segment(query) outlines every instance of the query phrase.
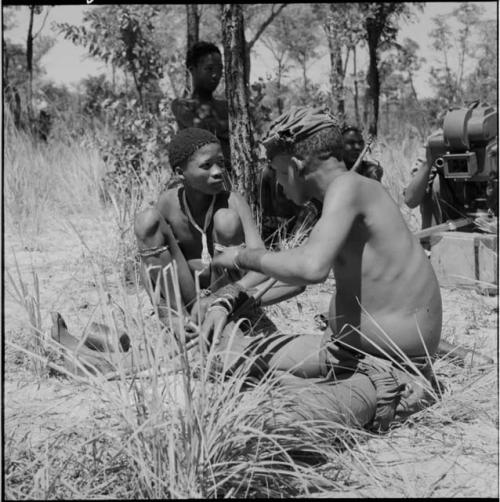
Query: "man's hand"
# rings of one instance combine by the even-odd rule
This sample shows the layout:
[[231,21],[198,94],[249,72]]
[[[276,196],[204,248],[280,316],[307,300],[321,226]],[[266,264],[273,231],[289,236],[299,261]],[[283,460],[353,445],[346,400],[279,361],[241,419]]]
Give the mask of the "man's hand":
[[213,258],[212,265],[221,267],[226,268],[230,270],[234,270],[238,269],[238,268],[235,262],[236,257],[239,251],[242,249],[241,246],[230,246],[232,247],[227,247],[219,253]]
[[199,333],[200,339],[208,345],[218,346],[222,333],[227,323],[229,315],[226,309],[220,306],[212,306],[207,312]]

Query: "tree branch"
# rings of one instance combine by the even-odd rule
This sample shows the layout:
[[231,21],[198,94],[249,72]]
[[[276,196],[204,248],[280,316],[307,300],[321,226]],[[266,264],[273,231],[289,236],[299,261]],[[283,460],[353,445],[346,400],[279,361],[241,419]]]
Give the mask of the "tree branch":
[[275,4],[273,4],[271,13],[268,19],[260,26],[255,35],[247,44],[247,49],[249,53],[253,46],[265,30],[279,14],[279,13],[289,4],[285,3],[280,5],[276,11],[274,11]]
[[38,34],[39,35],[43,28],[47,19],[48,15],[50,11],[50,7],[47,7],[47,8],[44,19],[43,20],[40,28],[37,32],[33,37],[33,40],[37,38]]

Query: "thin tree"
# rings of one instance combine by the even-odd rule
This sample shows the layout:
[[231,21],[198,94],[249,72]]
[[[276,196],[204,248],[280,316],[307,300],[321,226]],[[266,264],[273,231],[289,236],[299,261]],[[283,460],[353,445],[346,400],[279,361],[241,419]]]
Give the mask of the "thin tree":
[[248,85],[250,77],[251,59],[251,52],[256,43],[266,30],[288,4],[284,3],[282,4],[271,4],[271,10],[267,16],[262,20],[260,24],[256,27],[255,32],[251,39],[247,41],[243,35],[245,57],[246,60],[245,65],[245,78]]
[[200,13],[199,6],[196,4],[192,4],[188,3],[186,6],[187,32],[187,50],[189,50],[193,45],[199,41],[199,35]]
[[[364,121],[368,126],[369,133],[376,136],[378,123],[379,111],[380,89],[379,62],[379,54],[383,43],[390,45],[395,39],[398,29],[398,20],[402,17],[410,18],[410,4],[406,3],[360,3],[359,6],[364,11],[365,17],[365,34],[368,45],[369,59],[369,66],[367,76],[367,82],[368,86],[365,97]],[[413,3],[422,9],[422,3]]]
[[256,157],[253,150],[253,134],[249,109],[249,94],[247,79],[247,60],[245,52],[244,21],[242,8],[241,4],[222,4],[222,32],[225,73],[225,86],[228,109],[230,137],[231,163],[236,176],[234,181],[236,189],[245,196],[255,215],[257,210],[257,199],[254,167],[256,163]]
[[262,37],[262,43],[272,54],[277,64],[276,73],[276,78],[277,106],[279,115],[283,112],[283,100],[281,96],[282,84],[282,80],[288,69],[286,63],[288,56],[288,47],[283,42],[287,28],[286,20],[281,16],[270,28],[266,36]]
[[[187,48],[186,46],[187,52],[195,44],[199,41],[200,15],[201,13],[198,4],[192,4],[188,3],[186,6],[187,34]],[[191,81],[189,69],[185,68],[186,76],[186,84],[184,93],[185,97],[189,96],[191,92]]]
[[49,12],[49,8],[45,11],[45,15],[40,28],[35,34],[33,34],[34,20],[35,15],[41,14],[43,10],[43,6],[37,5],[28,5],[29,13],[29,22],[26,45],[26,61],[28,76],[28,92],[27,107],[29,122],[31,125],[33,118],[33,47],[35,39],[37,38],[44,26]]
[[345,93],[344,84],[349,58],[362,38],[363,34],[363,14],[357,4],[345,3],[341,3],[335,4],[331,3],[329,4],[315,4],[313,9],[322,25],[326,36],[328,45],[330,62],[330,76],[332,108],[336,110],[339,115],[345,116]]

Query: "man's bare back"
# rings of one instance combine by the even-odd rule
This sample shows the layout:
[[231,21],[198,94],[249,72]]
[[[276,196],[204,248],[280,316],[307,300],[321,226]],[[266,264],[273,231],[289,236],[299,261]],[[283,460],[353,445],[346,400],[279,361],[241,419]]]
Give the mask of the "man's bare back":
[[[426,352],[420,340],[421,335],[429,352],[434,353],[439,342],[442,306],[438,283],[430,263],[417,240],[409,231],[397,206],[380,183],[353,173],[346,173],[332,182],[325,195],[323,214],[316,230],[320,236],[323,231],[323,218],[326,226],[331,218],[336,218],[328,201],[337,197],[340,190],[351,193],[352,210],[357,213],[348,236],[332,264],[337,290],[332,296],[329,312],[330,326],[333,332],[341,337],[343,342],[370,353],[382,354],[381,350],[394,351],[388,339],[396,340],[399,347],[409,356],[424,356]],[[361,333],[346,326],[358,327]]]
[[[438,282],[425,253],[407,227],[397,206],[380,183],[347,170],[342,158],[343,146],[339,131],[326,116],[319,114],[319,119],[308,117],[306,111],[283,116],[269,135],[271,143],[266,147],[279,183],[283,186],[286,196],[296,204],[303,204],[314,198],[324,204],[321,217],[312,230],[306,243],[299,247],[276,253],[251,249],[227,251],[216,259],[217,264],[229,267],[234,263],[240,267],[261,272],[291,284],[303,285],[324,282],[333,269],[336,282],[336,290],[331,299],[329,321],[334,337],[346,347],[377,355],[415,357],[435,354],[441,334],[442,308]],[[292,151],[289,145],[291,132],[297,135],[299,119],[303,121],[305,131],[311,126],[311,140],[303,139]],[[296,118],[303,112],[304,118]],[[280,139],[281,132],[285,140]]]

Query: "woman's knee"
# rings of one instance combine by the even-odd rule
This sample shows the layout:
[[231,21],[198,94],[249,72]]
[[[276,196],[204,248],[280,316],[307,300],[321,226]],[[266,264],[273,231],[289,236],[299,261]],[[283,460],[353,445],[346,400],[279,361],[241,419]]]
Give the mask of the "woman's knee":
[[218,243],[227,246],[241,244],[244,240],[244,234],[240,218],[236,211],[228,208],[222,208],[217,211],[214,216],[214,229],[215,237]]

